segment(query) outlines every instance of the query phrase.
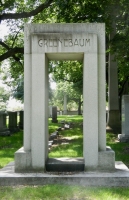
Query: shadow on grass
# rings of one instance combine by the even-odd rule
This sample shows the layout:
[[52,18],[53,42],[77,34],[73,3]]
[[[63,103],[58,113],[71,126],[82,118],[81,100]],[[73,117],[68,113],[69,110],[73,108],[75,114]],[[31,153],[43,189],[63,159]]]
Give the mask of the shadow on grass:
[[75,116],[61,115],[63,116],[58,116],[57,121],[58,119],[58,123],[52,123],[51,120],[53,119],[49,118],[48,122],[49,126],[49,134],[55,132],[56,131],[58,127],[62,127],[61,121],[64,121],[69,123],[73,123],[73,124],[77,126],[75,127],[79,126],[79,124],[83,122],[83,116],[79,115],[81,116]]
[[62,141],[64,142],[62,144],[58,144],[57,142],[56,146],[53,146],[49,153],[49,157],[53,158],[56,157],[83,157],[83,138],[78,138],[74,139],[65,139],[65,143],[63,139]]

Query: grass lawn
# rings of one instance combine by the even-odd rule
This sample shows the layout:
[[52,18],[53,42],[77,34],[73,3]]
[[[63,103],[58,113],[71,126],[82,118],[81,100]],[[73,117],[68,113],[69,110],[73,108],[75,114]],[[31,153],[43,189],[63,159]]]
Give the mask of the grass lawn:
[[[74,123],[74,127],[72,129],[59,132],[59,133],[62,137],[67,139],[67,140],[66,144],[60,145],[53,147],[49,154],[49,157],[83,157],[83,131],[81,125],[83,120],[82,116],[58,116],[58,123],[51,123],[51,119],[49,119],[49,134],[53,132],[60,126],[61,126],[61,121],[73,122]],[[13,134],[12,136],[5,136],[7,137],[0,136],[0,168],[4,167],[5,165],[14,160],[14,154],[17,150],[23,146],[23,133],[21,130],[21,132]],[[129,168],[129,143],[121,143],[117,141],[117,135],[116,135],[112,133],[108,133],[106,134],[107,138],[107,146],[109,146],[115,151],[116,161],[123,161]]]
[[[15,200],[19,199],[26,200],[42,200],[40,199],[47,200],[82,200],[86,199],[87,200],[129,200],[129,188],[104,188],[100,187],[96,188],[94,187],[90,188],[88,187],[74,186],[58,185],[54,185],[36,186],[24,186],[4,187],[0,187],[0,200]],[[61,138],[65,139],[65,144],[55,145],[51,150],[48,157],[78,157],[83,156],[83,139],[81,123],[82,123],[82,116],[58,116],[58,124],[51,123],[51,120],[49,120],[49,134],[53,132],[60,126],[61,126],[60,121],[64,120],[68,122],[73,122],[74,126],[72,129],[59,132]],[[5,165],[14,160],[14,154],[19,148],[23,146],[23,131],[13,134],[12,136],[0,137],[0,168],[4,167]],[[129,143],[119,143],[117,140],[117,135],[111,133],[107,133],[107,146],[111,146],[111,147],[115,152],[116,157],[116,161],[123,161],[129,168]]]
[[48,156],[52,158],[57,157],[83,157],[83,132],[81,124],[82,124],[82,120],[83,120],[82,116],[59,116],[58,119],[58,124],[55,124],[51,123],[51,120],[49,120],[49,133],[50,133],[54,132],[57,128],[62,126],[61,122],[63,121],[71,123],[73,123],[73,128],[71,129],[66,130],[62,131],[59,131],[59,136],[62,136],[58,138],[61,142],[62,139],[63,143],[57,145],[53,145],[53,146],[50,151]]
[[0,187],[0,199],[3,200],[128,200],[129,198],[129,189],[127,188],[101,188],[103,187],[98,188],[92,187],[93,188],[76,186],[56,185],[55,183],[55,185],[35,186],[29,186],[9,187]]
[[0,168],[2,168],[10,162],[14,160],[14,154],[17,150],[23,146],[23,133],[22,131],[17,133],[16,133],[10,136],[5,136],[7,137],[0,136]]

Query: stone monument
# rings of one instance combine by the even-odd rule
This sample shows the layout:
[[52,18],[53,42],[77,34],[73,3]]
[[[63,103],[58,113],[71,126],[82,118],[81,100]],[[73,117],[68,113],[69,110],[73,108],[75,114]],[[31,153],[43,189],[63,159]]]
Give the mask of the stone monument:
[[43,171],[45,170],[48,157],[48,64],[50,60],[79,60],[83,61],[83,135],[83,150],[84,170],[100,169],[107,170],[115,169],[115,153],[110,148],[106,148],[106,129],[105,82],[105,24],[93,23],[59,24],[55,24],[25,24],[24,43],[24,117],[24,146],[15,153],[15,171]]
[[129,142],[129,95],[123,95],[122,98],[122,108],[121,106],[122,110],[121,118],[122,124],[122,134],[119,134],[118,137],[119,141],[124,142]]

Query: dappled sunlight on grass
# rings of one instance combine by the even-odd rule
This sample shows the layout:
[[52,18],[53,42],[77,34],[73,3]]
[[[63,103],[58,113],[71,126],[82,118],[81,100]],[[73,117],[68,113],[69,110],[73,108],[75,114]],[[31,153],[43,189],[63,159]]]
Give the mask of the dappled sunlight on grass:
[[63,143],[56,146],[53,146],[49,154],[49,157],[83,157],[83,139],[82,137],[72,136],[73,138],[73,140],[70,136],[67,144],[64,143],[63,145]]
[[71,199],[80,200],[128,200],[129,194],[129,189],[127,188],[106,188],[98,187],[100,188],[94,187],[87,187],[70,185],[66,185],[60,184],[61,185],[55,184],[53,185],[35,186],[28,186],[8,187],[0,187],[0,199],[18,199],[20,200],[27,199],[31,200],[29,199],[42,200],[40,199],[47,200],[73,200]]
[[66,122],[76,124],[74,123],[78,124],[83,122],[83,117],[81,116],[73,116],[69,115],[71,116],[65,115],[61,115],[63,116],[57,116],[58,118],[57,117],[58,123],[53,123],[51,122],[52,120],[50,117],[48,121],[49,127],[49,134],[55,132],[56,131],[58,127],[62,127],[62,126],[61,122],[64,121]]
[[[58,123],[55,123],[55,124],[51,122],[51,119],[49,119],[49,133],[53,130],[54,133],[56,131],[58,127],[62,127],[64,125],[60,123],[62,122],[61,121],[69,123],[72,123],[72,128],[60,131],[58,133],[60,137],[59,136],[60,141],[62,136],[62,140],[64,139],[66,140],[65,144],[64,141],[61,145],[60,143],[57,145],[53,145],[49,153],[49,157],[83,157],[83,132],[82,127],[83,117],[81,116],[69,116],[63,115],[65,116],[58,116]],[[67,141],[67,145],[66,143]]]
[[70,137],[75,136],[82,137],[83,133],[83,130],[80,128],[74,128],[72,129],[66,130],[62,132],[62,135],[67,137],[68,136],[72,136]]

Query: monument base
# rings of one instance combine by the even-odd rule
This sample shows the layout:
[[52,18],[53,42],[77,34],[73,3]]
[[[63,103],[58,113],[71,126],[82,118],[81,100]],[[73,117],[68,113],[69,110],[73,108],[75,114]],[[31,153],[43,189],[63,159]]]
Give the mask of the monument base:
[[122,134],[118,134],[118,140],[121,142],[129,142],[129,135]]
[[45,170],[45,166],[41,167],[33,167],[32,160],[32,158],[31,151],[26,151],[25,152],[24,147],[21,148],[17,151],[15,153],[15,172],[19,173],[20,172],[25,173],[40,172],[44,172]]
[[98,155],[98,168],[104,170],[108,170],[110,171],[115,169],[115,153],[108,145],[106,148],[106,151],[100,151]]
[[23,147],[21,148],[17,151],[15,153],[15,172],[20,172],[29,171],[33,168],[31,167],[32,165],[31,156],[31,152],[29,151],[24,151],[24,148]]
[[114,171],[115,167],[115,152],[108,146],[107,146],[105,151],[99,151],[98,154],[98,165],[96,166],[86,166],[85,164],[85,171],[97,171],[95,170],[102,171]]
[[100,186],[107,187],[129,187],[129,170],[125,164],[120,161],[116,161],[118,162],[115,162],[115,170],[112,172],[99,172],[98,170],[93,172],[87,172],[61,173],[50,173],[52,172],[44,173],[15,173],[14,170],[14,162],[9,163],[8,165],[1,169],[0,170],[0,186],[8,186],[29,185],[45,185],[52,184],[69,185],[73,185],[86,186],[84,187],[91,186],[96,187]]
[[[46,166],[44,166],[41,168],[33,168],[32,164],[31,151],[24,151],[24,148],[22,147],[16,152],[15,153],[15,172],[44,172],[45,170],[50,171],[58,171],[63,172],[65,168],[65,171],[90,171],[94,170],[111,171],[115,169],[115,154],[113,150],[109,147],[106,148],[106,151],[100,151],[98,154],[98,166],[95,167],[97,168],[92,168],[92,166],[84,166],[84,159],[82,158],[66,158],[50,159],[50,157],[46,163]],[[76,167],[74,166],[75,164],[76,166]]]

